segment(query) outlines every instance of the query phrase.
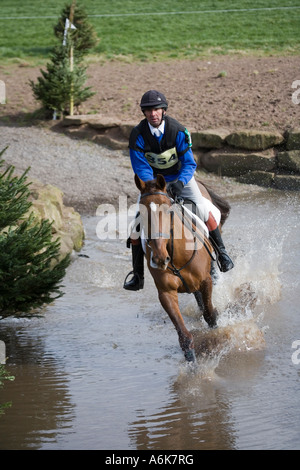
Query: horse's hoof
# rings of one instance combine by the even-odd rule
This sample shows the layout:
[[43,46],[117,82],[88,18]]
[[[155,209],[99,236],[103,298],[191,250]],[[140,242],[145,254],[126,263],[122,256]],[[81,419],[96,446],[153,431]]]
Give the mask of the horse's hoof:
[[205,320],[207,324],[210,329],[214,329],[218,328],[217,320],[217,316],[213,317],[215,318],[208,317],[204,317]]
[[185,358],[187,362],[194,362],[192,363],[196,362],[196,358],[194,349],[190,349],[186,351],[185,350],[184,356],[185,354]]

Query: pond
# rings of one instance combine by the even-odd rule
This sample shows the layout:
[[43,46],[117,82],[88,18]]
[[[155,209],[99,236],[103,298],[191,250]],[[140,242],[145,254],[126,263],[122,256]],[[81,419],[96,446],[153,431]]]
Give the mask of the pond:
[[[7,361],[6,368],[16,379],[6,383],[0,392],[0,403],[11,401],[11,405],[0,418],[0,449],[94,449],[117,450],[296,449],[300,448],[300,409],[299,405],[300,345],[299,313],[300,295],[300,239],[299,235],[300,193],[265,191],[231,199],[231,214],[224,227],[223,236],[227,248],[235,263],[235,268],[227,273],[220,273],[212,295],[219,312],[219,329],[210,344],[209,356],[198,358],[196,369],[192,370],[185,362],[173,325],[159,303],[152,278],[147,271],[144,291],[126,292],[122,287],[125,276],[131,268],[131,255],[123,240],[99,240],[96,235],[97,217],[84,218],[86,242],[80,256],[76,254],[64,280],[65,295],[46,308],[41,317],[29,319],[8,319],[0,321],[1,339],[6,345]],[[209,333],[203,320],[199,318],[194,297],[183,293],[180,298],[180,305],[186,324],[200,343]]]

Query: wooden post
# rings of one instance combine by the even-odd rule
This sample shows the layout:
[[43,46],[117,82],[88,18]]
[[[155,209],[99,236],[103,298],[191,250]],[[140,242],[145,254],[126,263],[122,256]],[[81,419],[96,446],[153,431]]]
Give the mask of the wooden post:
[[[70,97],[70,113],[71,117],[73,115],[74,105],[74,90],[73,77],[71,82]],[[73,47],[71,44],[70,51],[70,71],[72,74],[74,65],[73,52]]]
[[[70,98],[70,114],[72,117],[74,110],[74,87],[73,80],[71,81]],[[74,67],[73,47],[72,41],[70,41],[70,72],[73,73]],[[70,25],[73,24],[74,18],[74,11],[76,2],[77,1],[73,0],[72,5],[71,3],[69,22],[70,20]]]

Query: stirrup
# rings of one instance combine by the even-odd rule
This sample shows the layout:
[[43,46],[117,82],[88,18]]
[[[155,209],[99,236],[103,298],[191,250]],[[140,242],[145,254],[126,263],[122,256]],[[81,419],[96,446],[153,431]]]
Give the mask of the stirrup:
[[[134,271],[130,271],[126,277],[124,281],[123,288],[127,290],[137,291],[138,290],[143,289],[144,285],[144,278],[140,276],[137,272],[135,274]],[[132,279],[131,280],[127,282],[127,278],[131,275],[133,275]]]
[[233,261],[231,259],[225,250],[225,252],[223,251],[222,253],[220,250],[218,258],[218,265],[221,272],[226,272],[232,269],[233,269],[234,265]]

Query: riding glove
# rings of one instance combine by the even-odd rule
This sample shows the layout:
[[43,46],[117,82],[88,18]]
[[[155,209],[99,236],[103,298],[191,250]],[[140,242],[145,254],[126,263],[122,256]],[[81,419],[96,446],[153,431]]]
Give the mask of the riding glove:
[[183,182],[179,180],[178,181],[170,184],[168,188],[168,190],[172,198],[173,197],[175,200],[175,197],[180,197],[181,194],[184,186]]

